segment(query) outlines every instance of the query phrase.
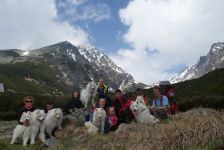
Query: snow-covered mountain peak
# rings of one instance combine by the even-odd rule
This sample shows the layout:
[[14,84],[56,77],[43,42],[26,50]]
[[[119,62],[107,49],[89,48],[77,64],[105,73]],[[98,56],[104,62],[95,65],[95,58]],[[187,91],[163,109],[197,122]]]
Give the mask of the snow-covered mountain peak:
[[209,52],[206,56],[201,56],[197,62],[197,63],[186,68],[182,71],[175,77],[171,79],[171,83],[175,83],[180,82],[187,80],[198,78],[211,71],[220,68],[224,68],[224,42],[213,43],[212,45]]
[[212,44],[210,52],[215,53],[221,51],[219,50],[224,50],[224,43],[219,42],[217,43]]
[[109,67],[111,68],[118,73],[122,74],[123,73],[127,73],[119,67],[106,55],[100,50],[95,47],[96,46],[89,45],[85,47],[84,46],[80,47],[78,47],[78,49],[81,55],[83,55],[88,61],[93,63],[93,62],[97,64],[97,66],[98,66],[103,69],[103,68],[107,68]]

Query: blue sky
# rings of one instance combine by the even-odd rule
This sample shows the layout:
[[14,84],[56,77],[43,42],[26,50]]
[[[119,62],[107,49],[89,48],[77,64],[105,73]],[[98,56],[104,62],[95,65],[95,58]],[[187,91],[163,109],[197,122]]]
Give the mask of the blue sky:
[[82,12],[83,8],[86,7],[93,6],[97,4],[104,4],[108,6],[109,10],[109,18],[100,20],[101,21],[96,22],[92,19],[76,20],[75,21],[72,19],[72,15],[70,16],[66,15],[66,11],[65,13],[66,8],[70,6],[69,2],[66,7],[60,8],[58,5],[61,0],[57,0],[56,3],[58,11],[58,15],[59,15],[61,20],[65,20],[71,23],[71,24],[78,25],[83,28],[91,35],[90,42],[94,45],[102,50],[106,53],[109,53],[117,50],[121,48],[129,48],[130,46],[126,43],[122,41],[120,36],[128,30],[127,26],[124,26],[121,21],[119,17],[119,10],[122,8],[126,7],[129,1],[130,0],[102,0],[86,1],[77,8],[79,13]]
[[200,56],[205,55],[209,52],[211,45],[216,42],[224,42],[224,8],[224,0],[186,0],[0,0],[0,34],[5,36],[0,36],[0,49],[9,49],[14,48],[30,50],[57,43],[63,41],[68,41],[77,46],[94,45],[105,53],[120,67],[133,76],[136,81],[142,82],[148,84],[154,83],[163,80],[167,80],[173,77],[184,68],[197,62]]

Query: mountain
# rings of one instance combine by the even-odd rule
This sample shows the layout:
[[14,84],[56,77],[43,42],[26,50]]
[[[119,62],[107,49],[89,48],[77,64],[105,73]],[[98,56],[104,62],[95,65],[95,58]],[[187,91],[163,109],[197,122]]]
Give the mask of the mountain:
[[186,80],[195,79],[200,77],[209,72],[219,68],[224,68],[224,43],[222,42],[217,42],[219,43],[214,43],[211,47],[209,53],[205,56],[201,56],[197,63],[193,65],[186,68],[182,71],[175,77],[171,79],[171,82],[174,83],[181,82]]
[[[58,84],[62,83],[71,88],[81,88],[86,86],[87,82],[91,80],[95,80],[97,82],[100,78],[104,79],[107,84],[112,88],[110,90],[120,88],[124,90],[131,90],[138,86],[145,88],[145,84],[135,82],[133,77],[129,74],[116,65],[110,58],[101,51],[95,47],[90,45],[83,47],[77,47],[66,41],[38,49],[26,51],[17,49],[3,50],[0,51],[0,63],[2,68],[5,65],[10,65],[10,67],[16,66],[23,70],[23,80],[29,81],[30,80],[34,81],[38,84],[43,83],[50,88],[45,80],[51,80],[46,76],[51,74],[51,78],[54,78],[54,81]],[[38,74],[44,74],[41,71],[41,67],[46,74],[41,76],[41,79],[35,75],[35,72],[38,68],[39,70]],[[24,66],[28,66],[29,70],[24,70]],[[4,82],[2,78],[0,77],[0,82]],[[5,81],[8,76],[4,76]]]

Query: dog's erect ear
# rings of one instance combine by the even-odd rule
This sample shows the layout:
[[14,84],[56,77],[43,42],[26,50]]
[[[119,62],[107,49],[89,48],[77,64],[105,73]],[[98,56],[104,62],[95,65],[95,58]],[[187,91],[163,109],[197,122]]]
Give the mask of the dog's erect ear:
[[37,110],[37,114],[41,113],[40,112],[40,110]]

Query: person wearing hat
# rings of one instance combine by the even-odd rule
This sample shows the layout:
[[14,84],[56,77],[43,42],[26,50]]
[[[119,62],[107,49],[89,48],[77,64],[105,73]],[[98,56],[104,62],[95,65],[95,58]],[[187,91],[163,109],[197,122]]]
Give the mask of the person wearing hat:
[[29,122],[26,121],[22,122],[19,121],[21,117],[23,112],[29,112],[27,111],[33,112],[35,109],[33,105],[34,100],[32,96],[27,96],[23,99],[24,103],[24,106],[19,110],[18,114],[19,118],[18,119],[18,123],[22,125],[29,126]]
[[142,89],[141,88],[137,88],[136,91],[135,95],[133,95],[130,99],[131,101],[135,101],[137,97],[138,96],[142,96],[146,105],[148,105],[149,101],[147,97],[142,93]]

